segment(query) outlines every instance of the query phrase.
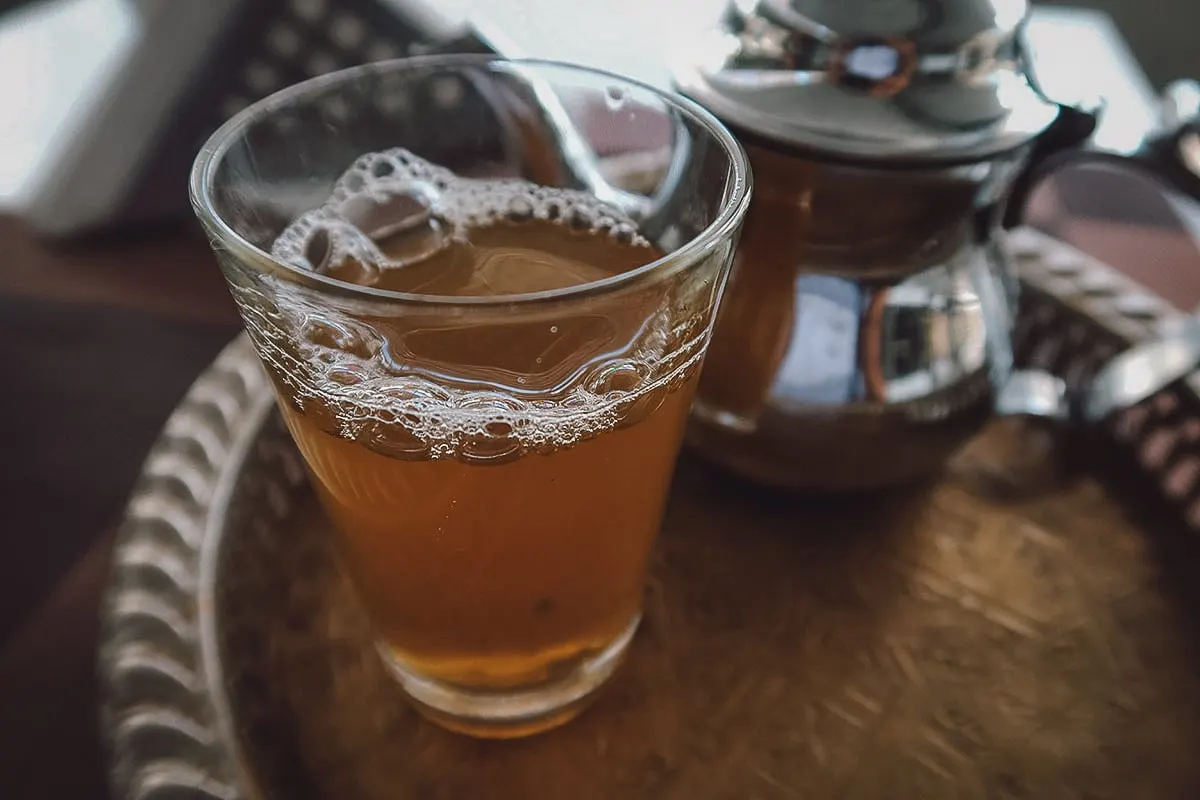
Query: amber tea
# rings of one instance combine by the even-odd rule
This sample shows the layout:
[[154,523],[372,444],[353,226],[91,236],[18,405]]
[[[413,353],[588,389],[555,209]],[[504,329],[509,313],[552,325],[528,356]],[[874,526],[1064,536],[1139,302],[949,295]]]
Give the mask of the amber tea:
[[[555,680],[588,662],[620,652],[637,624],[647,557],[658,527],[693,388],[699,354],[652,381],[644,381],[672,344],[662,289],[630,295],[631,305],[586,304],[541,319],[461,325],[402,316],[348,327],[309,308],[297,356],[325,374],[318,392],[293,384],[287,363],[271,364],[285,417],[314,477],[323,504],[336,526],[354,582],[395,667],[413,677],[479,690],[534,686]],[[509,180],[465,180],[400,150],[364,157],[343,177],[328,204],[296,221],[275,243],[276,257],[360,285],[416,294],[467,297],[528,294],[596,282],[648,264],[661,256],[628,219],[586,195]]]

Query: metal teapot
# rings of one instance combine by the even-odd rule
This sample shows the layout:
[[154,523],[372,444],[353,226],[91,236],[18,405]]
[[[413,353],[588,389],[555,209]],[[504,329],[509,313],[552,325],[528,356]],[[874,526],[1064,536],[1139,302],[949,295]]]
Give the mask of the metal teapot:
[[[1019,220],[1028,192],[1040,176],[1071,159],[1117,157],[1079,149],[1095,128],[1098,109],[1060,105],[1046,98],[1030,76],[1022,35],[1029,6],[1021,0],[734,0],[717,28],[673,67],[676,88],[712,111],[739,136],[750,155],[757,189],[704,369],[688,438],[693,449],[746,477],[775,486],[824,490],[864,489],[906,482],[931,474],[994,413],[1061,413],[1043,394],[1044,382],[1014,375],[1011,343],[1017,288],[1003,250],[1003,230]],[[1174,130],[1136,155],[1179,187],[1195,195],[1197,176],[1181,158],[1195,121],[1180,120]]]

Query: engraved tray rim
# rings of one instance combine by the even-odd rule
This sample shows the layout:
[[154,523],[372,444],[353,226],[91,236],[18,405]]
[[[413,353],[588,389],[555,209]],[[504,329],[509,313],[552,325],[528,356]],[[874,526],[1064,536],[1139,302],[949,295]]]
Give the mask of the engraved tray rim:
[[[118,537],[102,611],[102,632],[98,663],[102,690],[100,722],[110,761],[110,784],[115,798],[189,797],[236,799],[261,797],[244,762],[222,678],[215,626],[215,572],[227,515],[242,464],[275,405],[270,386],[244,333],[238,335],[197,379],[171,415],[147,457],[130,498]],[[1009,233],[1008,243],[1023,290],[1048,298],[1105,332],[1109,341],[1095,346],[1103,358],[1120,348],[1111,342],[1136,343],[1181,323],[1187,316],[1118,271],[1045,234],[1026,228]],[[1189,393],[1200,395],[1200,373],[1193,372],[1184,382]],[[283,469],[282,479],[293,485],[303,481],[303,474]]]
[[110,759],[110,784],[115,797],[141,798],[184,787],[202,797],[223,798],[256,797],[244,768],[224,690],[215,627],[215,572],[227,515],[242,463],[274,407],[273,394],[245,333],[238,334],[193,384],[169,418],[146,459],[128,503],[114,550],[109,586],[103,601],[99,662],[102,691],[101,726]]

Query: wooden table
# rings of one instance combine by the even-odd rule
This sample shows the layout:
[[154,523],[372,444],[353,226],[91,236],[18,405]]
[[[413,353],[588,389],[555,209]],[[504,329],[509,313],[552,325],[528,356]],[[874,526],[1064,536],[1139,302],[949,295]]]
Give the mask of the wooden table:
[[[236,314],[204,241],[193,228],[55,247],[38,242],[16,220],[0,218],[0,349],[8,376],[0,396],[0,529],[7,557],[0,559],[0,799],[106,798],[104,757],[96,735],[94,665],[98,603],[107,575],[108,555],[121,508],[145,452],[185,388],[238,329]],[[1092,173],[1065,175],[1039,193],[1031,217],[1041,226],[1131,274],[1186,309],[1200,304],[1200,251],[1138,182]]]

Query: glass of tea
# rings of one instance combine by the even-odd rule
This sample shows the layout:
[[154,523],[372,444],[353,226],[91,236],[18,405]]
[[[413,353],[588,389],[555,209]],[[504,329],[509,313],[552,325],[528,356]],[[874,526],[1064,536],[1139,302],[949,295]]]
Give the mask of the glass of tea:
[[445,56],[373,64],[317,78],[267,97],[230,120],[204,145],[191,176],[191,196],[323,507],[332,521],[347,573],[373,626],[380,655],[419,711],[448,728],[485,737],[520,737],[573,718],[621,662],[639,623],[647,562],[661,520],[674,462],[750,192],[748,161],[733,137],[700,106],[614,75],[570,65],[475,56]]

